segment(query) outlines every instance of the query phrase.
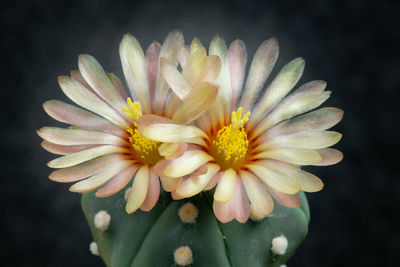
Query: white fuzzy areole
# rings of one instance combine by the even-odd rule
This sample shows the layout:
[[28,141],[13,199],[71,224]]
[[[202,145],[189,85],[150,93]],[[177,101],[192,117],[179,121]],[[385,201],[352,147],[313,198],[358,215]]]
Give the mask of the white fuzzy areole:
[[99,256],[99,254],[98,247],[96,242],[92,241],[90,244],[89,249],[93,255]]
[[272,240],[272,244],[271,251],[276,255],[281,255],[285,254],[286,250],[288,246],[288,242],[287,238],[283,235],[276,237]]
[[178,264],[180,266],[186,266],[192,263],[193,263],[193,254],[189,246],[181,246],[174,251],[174,259],[177,265]]
[[104,231],[108,229],[111,219],[111,217],[106,211],[102,210],[98,212],[97,212],[94,218],[94,221],[95,227],[101,231]]
[[182,222],[187,223],[195,223],[195,221],[198,216],[199,211],[197,207],[193,204],[191,202],[187,202],[179,208],[178,213],[179,216]]

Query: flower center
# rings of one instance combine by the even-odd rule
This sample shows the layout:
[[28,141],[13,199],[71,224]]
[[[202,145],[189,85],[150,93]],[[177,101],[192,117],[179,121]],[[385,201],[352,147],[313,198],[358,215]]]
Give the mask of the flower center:
[[135,127],[127,129],[127,131],[130,135],[129,140],[139,161],[145,164],[149,164],[153,165],[163,158],[159,154],[158,149],[161,144],[161,142],[151,140],[147,138],[142,136],[139,132],[137,128],[136,120],[138,120],[142,115],[140,103],[136,101],[133,103],[130,97],[127,100],[128,108],[123,106],[121,107],[124,112],[126,116],[132,119]]
[[224,169],[232,168],[235,169],[239,168],[242,164],[248,151],[249,142],[247,138],[247,134],[243,126],[248,120],[251,112],[247,112],[242,118],[242,108],[240,107],[236,112],[232,112],[231,124],[220,129],[217,133],[216,137],[212,143],[211,149],[211,153],[214,157],[217,163]]

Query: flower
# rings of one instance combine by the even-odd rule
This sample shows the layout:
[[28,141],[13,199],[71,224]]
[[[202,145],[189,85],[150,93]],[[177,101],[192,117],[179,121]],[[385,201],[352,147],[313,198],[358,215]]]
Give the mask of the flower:
[[[72,126],[67,128],[44,127],[38,131],[38,135],[44,139],[41,146],[48,151],[62,156],[49,162],[47,166],[58,169],[50,174],[49,179],[59,182],[77,182],[70,187],[70,191],[82,193],[96,190],[96,197],[108,197],[123,189],[131,180],[134,175],[132,189],[127,201],[126,210],[130,214],[139,209],[146,211],[151,210],[157,202],[160,192],[160,180],[153,170],[155,164],[165,157],[171,159],[178,157],[188,148],[188,144],[204,145],[203,139],[198,137],[199,129],[194,126],[187,125],[207,110],[217,97],[218,87],[212,83],[219,73],[221,63],[218,56],[207,56],[206,50],[195,37],[189,51],[185,47],[183,37],[180,31],[174,30],[167,36],[163,45],[153,42],[144,53],[138,41],[130,33],[124,36],[120,45],[120,53],[124,75],[134,101],[128,96],[119,79],[113,74],[107,74],[95,58],[85,54],[79,56],[79,71],[72,71],[70,76],[59,76],[59,83],[64,93],[81,108],[56,100],[47,101],[43,105],[46,112],[56,120]],[[158,119],[176,125],[175,129],[186,134],[186,138],[174,143],[165,143],[148,139],[139,133],[136,122],[143,116]],[[188,74],[179,82],[184,88],[175,94],[170,90],[165,80],[170,82],[174,79],[161,73],[160,66],[174,70],[178,63],[178,56],[188,62],[184,72]],[[191,99],[197,99],[195,104]]]
[[[262,89],[278,57],[278,41],[274,38],[268,39],[261,44],[255,54],[245,83],[245,76],[247,53],[244,43],[239,40],[234,41],[228,49],[223,39],[217,35],[210,44],[209,53],[220,57],[222,62],[221,72],[216,81],[220,88],[217,99],[208,111],[196,120],[195,124],[204,134],[205,145],[191,145],[191,150],[186,151],[181,157],[172,160],[166,159],[160,160],[154,168],[157,174],[175,179],[175,186],[170,189],[175,199],[186,198],[215,187],[213,209],[216,216],[221,222],[228,222],[234,219],[240,222],[246,222],[250,216],[257,221],[273,211],[274,203],[271,196],[282,205],[293,208],[300,207],[300,200],[297,194],[300,190],[307,192],[315,192],[322,189],[323,183],[318,177],[301,169],[302,165],[331,165],[340,161],[343,156],[340,151],[329,148],[341,139],[341,133],[326,130],[336,124],[342,119],[343,113],[340,109],[330,107],[315,109],[330,97],[330,91],[325,91],[326,83],[322,81],[314,81],[304,84],[289,94],[301,77],[305,64],[303,58],[297,58],[286,64],[268,86]],[[139,131],[148,138],[161,141],[172,141],[183,136],[179,133],[170,133],[164,138],[158,138],[154,133],[168,126],[161,124],[152,124],[140,125],[139,119]],[[176,85],[169,83],[172,88]]]

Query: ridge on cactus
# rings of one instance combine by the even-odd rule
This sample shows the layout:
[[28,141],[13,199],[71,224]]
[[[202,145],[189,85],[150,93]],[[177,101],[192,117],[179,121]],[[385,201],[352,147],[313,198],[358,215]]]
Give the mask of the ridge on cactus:
[[223,38],[216,34],[207,50],[196,36],[188,47],[180,30],[172,30],[161,44],[155,41],[144,51],[136,38],[129,34],[123,36],[120,46],[121,63],[129,93],[116,75],[106,72],[94,57],[84,54],[78,57],[78,70],[72,71],[70,76],[60,76],[58,80],[64,94],[78,106],[55,100],[46,101],[42,106],[51,117],[68,125],[64,128],[44,127],[36,132],[44,140],[41,144],[45,150],[61,156],[49,162],[48,166],[55,169],[48,177],[53,181],[73,184],[69,191],[82,193],[82,207],[91,229],[94,241],[90,245],[90,251],[102,258],[107,266],[280,266],[286,262],[306,236],[310,215],[304,192],[315,192],[323,189],[323,183],[318,177],[300,168],[307,165],[324,166],[338,163],[344,157],[340,151],[330,148],[342,138],[340,133],[326,130],[337,124],[343,117],[343,111],[333,107],[317,108],[331,96],[324,81],[314,81],[303,84],[291,93],[303,73],[305,62],[301,57],[288,62],[269,84],[265,85],[278,57],[279,47],[275,37],[264,41],[255,53],[246,78],[247,51],[244,43],[238,39],[227,46]]

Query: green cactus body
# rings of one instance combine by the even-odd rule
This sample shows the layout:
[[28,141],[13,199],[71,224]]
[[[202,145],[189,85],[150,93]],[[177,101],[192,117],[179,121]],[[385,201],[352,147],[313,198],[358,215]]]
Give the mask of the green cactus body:
[[[219,222],[213,214],[212,205],[212,196],[207,192],[192,198],[176,201],[171,199],[170,194],[162,193],[156,206],[149,212],[138,211],[132,214],[126,214],[125,209],[124,191],[122,191],[112,197],[102,199],[95,197],[93,193],[84,194],[82,198],[82,207],[91,229],[94,241],[98,244],[99,253],[108,267],[150,267],[179,266],[174,259],[174,251],[181,246],[188,246],[192,252],[193,261],[189,266],[213,266],[220,267],[231,266],[244,267],[279,266],[285,263],[306,236],[310,217],[308,204],[304,193],[300,191],[301,207],[293,209],[282,206],[276,202],[273,213],[258,223],[250,220],[243,224],[235,221],[226,224]],[[198,208],[198,215],[193,223],[184,223],[178,215],[178,211],[187,201],[192,203]],[[107,211],[111,217],[111,221],[107,230],[101,231],[94,226],[94,218],[96,213],[101,210]],[[272,239],[283,235],[289,240],[286,252],[282,255],[274,255],[271,250]]]

